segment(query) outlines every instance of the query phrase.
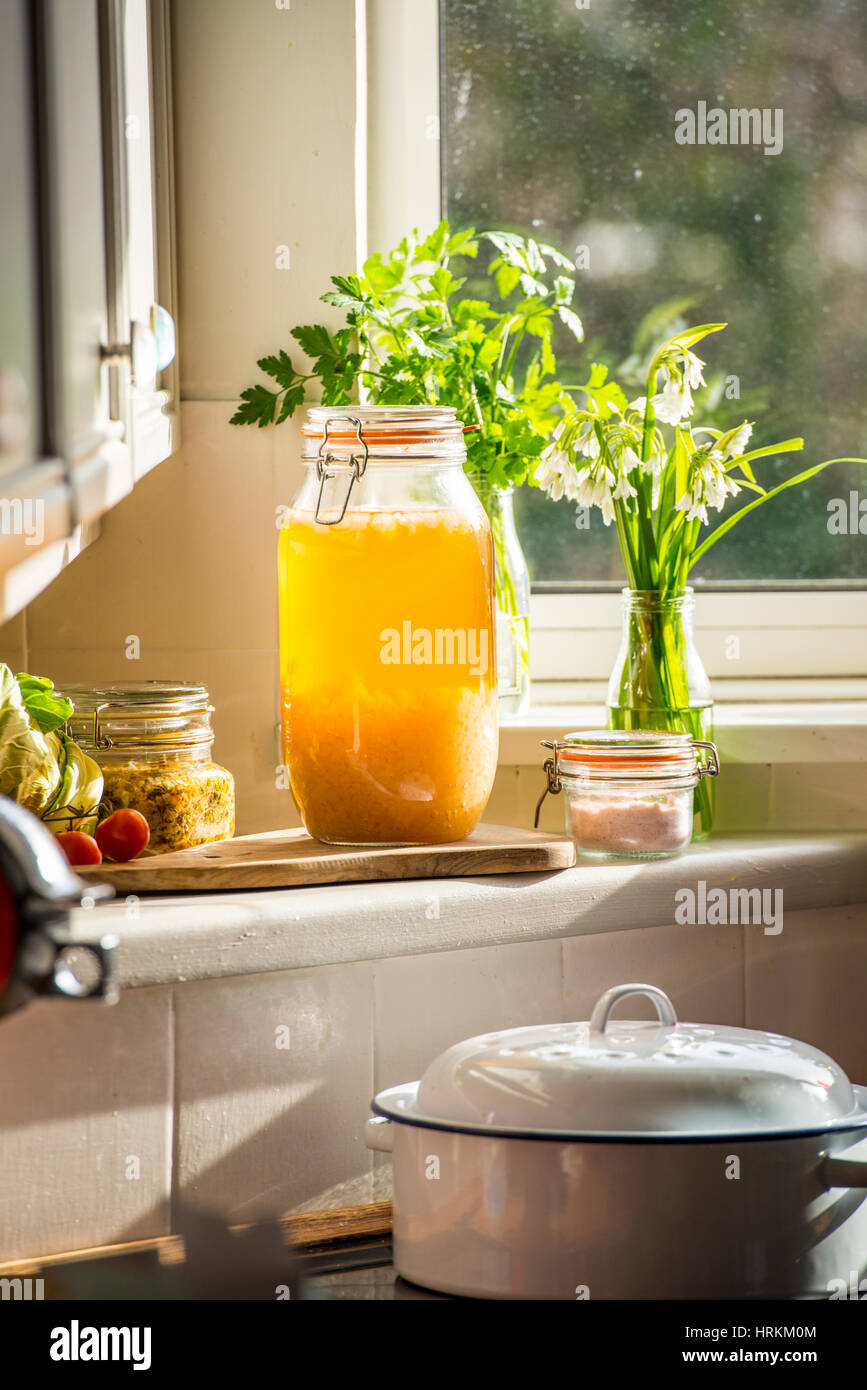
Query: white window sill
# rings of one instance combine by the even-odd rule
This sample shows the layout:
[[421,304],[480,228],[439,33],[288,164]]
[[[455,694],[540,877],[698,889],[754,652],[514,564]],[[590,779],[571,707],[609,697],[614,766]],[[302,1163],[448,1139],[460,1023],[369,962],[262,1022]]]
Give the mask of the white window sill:
[[[722,761],[735,764],[838,763],[867,762],[867,698],[834,698],[776,699],[718,702],[714,711],[714,735]],[[574,730],[605,727],[606,713],[603,703],[541,704],[522,716],[501,721],[499,762],[502,767],[540,766],[542,759],[541,740],[559,738]]]
[[[745,835],[720,834],[673,859],[649,863],[583,861],[575,868],[554,873],[353,884],[227,893],[143,896],[133,917],[123,900],[72,913],[74,939],[90,942],[109,931],[119,936],[119,984],[122,989],[262,973],[662,926],[674,923],[677,890],[704,880],[708,888],[783,888],[785,913],[867,902],[867,833],[832,833]],[[744,927],[761,935],[761,924]]]

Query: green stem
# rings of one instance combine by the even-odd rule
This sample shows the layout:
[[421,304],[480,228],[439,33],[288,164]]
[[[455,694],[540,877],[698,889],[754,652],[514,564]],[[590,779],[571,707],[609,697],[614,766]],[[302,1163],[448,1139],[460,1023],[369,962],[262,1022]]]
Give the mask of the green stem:
[[629,530],[629,517],[622,502],[618,501],[614,503],[615,518],[622,556],[627,573],[628,586],[633,589],[640,589],[642,585],[639,579],[637,558],[633,550]]

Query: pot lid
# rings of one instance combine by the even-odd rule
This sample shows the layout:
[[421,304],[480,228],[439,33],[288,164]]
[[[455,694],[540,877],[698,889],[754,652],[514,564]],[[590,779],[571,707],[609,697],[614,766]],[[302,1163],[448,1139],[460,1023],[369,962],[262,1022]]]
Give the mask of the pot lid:
[[[776,1033],[679,1022],[669,997],[661,990],[649,984],[622,984],[607,991],[598,1001],[588,1022],[517,1028],[472,1038],[447,1049],[426,1070],[410,1106],[389,1107],[386,1095],[377,1097],[376,1108],[398,1120],[462,1129],[601,1137],[692,1137],[817,1133],[832,1127],[867,1124],[867,1110],[843,1071],[831,1058],[811,1046]],[[628,1021],[609,1017],[616,1004],[634,994],[652,999],[659,1021]]]

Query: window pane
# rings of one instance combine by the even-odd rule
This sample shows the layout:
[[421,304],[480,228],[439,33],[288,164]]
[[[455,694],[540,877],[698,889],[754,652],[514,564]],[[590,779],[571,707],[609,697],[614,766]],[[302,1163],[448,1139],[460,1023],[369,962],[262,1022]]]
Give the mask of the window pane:
[[[443,0],[444,201],[453,225],[501,226],[551,242],[573,255],[584,246],[589,264],[576,275],[587,342],[571,351],[566,333],[559,343],[565,382],[597,355],[615,367],[631,355],[633,329],[652,307],[680,296],[694,296],[688,322],[727,320],[730,327],[698,348],[721,395],[712,423],[756,420],[755,445],[803,434],[805,452],[756,465],[766,487],[826,457],[867,454],[867,9],[862,0],[667,0],[665,6],[628,0],[544,0]],[[706,557],[697,574],[714,581],[864,582],[866,536],[857,534],[861,498],[867,533],[867,467],[840,464],[801,488],[790,490],[744,521]],[[518,501],[522,534],[536,580],[620,580],[616,540],[594,509],[590,530],[575,531],[575,507],[526,488]],[[700,101],[708,112],[746,107],[768,111],[757,143],[681,144],[675,140],[678,110],[692,109],[701,130]],[[855,534],[831,533],[830,499],[841,499]]]

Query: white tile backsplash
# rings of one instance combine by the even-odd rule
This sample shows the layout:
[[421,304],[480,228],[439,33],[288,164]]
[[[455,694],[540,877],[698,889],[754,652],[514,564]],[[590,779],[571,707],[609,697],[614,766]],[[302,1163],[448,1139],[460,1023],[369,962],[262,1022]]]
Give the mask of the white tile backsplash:
[[770,823],[777,832],[807,830],[820,827],[824,830],[853,830],[867,825],[867,803],[864,765],[856,763],[803,763],[774,765],[769,813]]
[[200,1204],[236,1223],[267,1218],[298,1208],[372,1201],[372,1159],[361,1138],[372,1092],[372,973],[370,965],[359,964],[207,981],[176,987],[176,1093],[175,1194],[180,1200]]
[[0,626],[0,660],[9,666],[12,671],[16,673],[27,667],[26,620],[25,615],[22,611]]
[[746,1022],[749,1027],[785,1033],[808,1042],[831,1055],[856,1083],[867,1085],[867,905],[859,904],[786,913],[782,931],[777,937],[751,933],[747,939],[746,974]]
[[560,942],[547,941],[395,958],[374,963],[375,1003],[375,1090],[419,1078],[429,1063],[445,1048],[468,1037],[494,1030],[560,1020],[562,1005]]
[[134,492],[103,518],[101,535],[27,609],[28,640],[33,650],[77,648],[83,665],[79,679],[88,680],[87,660],[109,654],[130,676],[138,663],[125,659],[127,637],[138,636],[144,658],[150,650],[186,649],[192,652],[275,649],[276,641],[277,583],[273,486],[274,434],[270,431],[229,426],[230,402],[185,402],[182,408],[182,445],[179,451],[140,481]]
[[[755,928],[670,925],[570,938],[563,941],[564,1005],[568,1019],[587,1020],[597,999],[611,986],[631,982],[649,983],[661,988],[669,995],[681,1020],[744,1025],[744,932]],[[616,1017],[650,1019],[656,1016],[652,1003],[637,996],[618,1005]]]
[[170,1227],[172,1099],[169,990],[155,988],[128,992],[114,1008],[87,1002],[41,1001],[1,1021],[0,1034],[0,1261],[168,1234]]

